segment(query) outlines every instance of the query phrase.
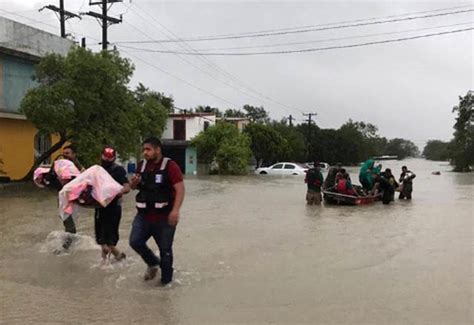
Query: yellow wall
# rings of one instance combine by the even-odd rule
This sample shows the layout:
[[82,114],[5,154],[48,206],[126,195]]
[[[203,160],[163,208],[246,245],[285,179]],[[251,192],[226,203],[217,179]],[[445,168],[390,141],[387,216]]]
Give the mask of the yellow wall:
[[[29,122],[25,120],[21,120],[4,118],[0,118],[0,159],[4,161],[0,168],[13,180],[17,180],[25,176],[33,164],[34,160],[34,138],[38,130]],[[52,145],[58,141],[58,136],[52,136]]]

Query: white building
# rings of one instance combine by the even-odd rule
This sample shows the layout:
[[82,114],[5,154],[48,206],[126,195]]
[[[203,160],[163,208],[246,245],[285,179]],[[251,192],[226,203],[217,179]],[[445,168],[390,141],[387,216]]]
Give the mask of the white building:
[[216,115],[209,113],[191,113],[187,114],[170,114],[168,118],[164,133],[163,131],[162,139],[173,140],[190,141],[197,135],[201,132],[206,130],[210,126],[215,125],[216,121]]
[[171,158],[177,162],[185,174],[192,175],[197,173],[197,152],[195,148],[190,146],[190,141],[201,132],[205,131],[210,126],[215,125],[216,121],[216,116],[211,113],[187,113],[185,114],[170,114],[167,120],[166,126],[162,136],[162,149],[164,155]]

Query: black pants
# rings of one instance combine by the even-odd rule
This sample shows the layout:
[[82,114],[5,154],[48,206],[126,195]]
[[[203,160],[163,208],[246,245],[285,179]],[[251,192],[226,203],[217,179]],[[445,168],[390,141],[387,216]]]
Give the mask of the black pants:
[[66,232],[74,234],[76,233],[76,229],[74,220],[72,216],[73,215],[69,215],[63,222],[64,227]]
[[119,228],[121,217],[122,212],[122,208],[120,204],[111,203],[110,205],[104,208],[99,208],[95,210],[95,232],[96,240],[97,244],[102,245],[116,246],[118,242],[119,238]]

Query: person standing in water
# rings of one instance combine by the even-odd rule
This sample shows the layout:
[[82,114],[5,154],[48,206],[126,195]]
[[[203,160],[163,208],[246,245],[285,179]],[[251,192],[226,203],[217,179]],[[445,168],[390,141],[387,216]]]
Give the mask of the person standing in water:
[[[74,215],[69,215],[63,222],[64,230],[68,235],[65,239],[62,245],[62,249],[65,250],[69,249],[73,241],[73,237],[69,234],[76,234],[76,228],[74,219]],[[63,148],[62,153],[57,159],[66,159],[74,163],[76,167],[80,172],[84,172],[84,168],[79,161],[77,157],[77,153],[76,148],[72,145],[68,145]],[[59,181],[57,176],[54,170],[54,161],[47,176],[53,187],[59,192],[62,188],[64,184]],[[54,253],[59,254],[62,252],[59,248]]]
[[[132,178],[130,183],[131,189],[139,189],[136,200],[137,213],[133,222],[129,240],[130,245],[142,258],[147,265],[147,269],[143,280],[148,281],[155,278],[159,266],[161,270],[161,284],[166,285],[172,281],[173,273],[173,253],[172,246],[176,229],[180,216],[180,209],[184,199],[185,191],[182,173],[176,162],[163,156],[161,149],[161,141],[154,136],[144,140],[142,149],[144,158],[137,166],[139,173]],[[146,243],[150,237],[153,237],[159,248],[160,258],[156,256]]]
[[306,200],[308,205],[320,205],[322,200],[321,192],[321,188],[323,184],[324,179],[322,174],[320,170],[320,166],[319,162],[315,161],[313,167],[308,170],[306,174],[305,181],[307,185],[307,189]]
[[399,197],[400,200],[405,199],[410,200],[412,199],[413,185],[413,180],[416,176],[414,173],[408,170],[407,166],[403,166],[399,181],[402,186],[402,188],[400,192]]
[[107,146],[102,150],[101,161],[101,165],[112,177],[118,183],[123,186],[121,193],[111,202],[105,207],[97,208],[95,211],[95,234],[97,244],[101,245],[103,262],[105,262],[110,254],[114,256],[116,260],[120,261],[126,257],[125,253],[121,252],[116,248],[119,238],[119,227],[122,213],[121,196],[130,192],[130,188],[125,169],[121,166],[115,163],[116,159],[116,152],[114,148]]

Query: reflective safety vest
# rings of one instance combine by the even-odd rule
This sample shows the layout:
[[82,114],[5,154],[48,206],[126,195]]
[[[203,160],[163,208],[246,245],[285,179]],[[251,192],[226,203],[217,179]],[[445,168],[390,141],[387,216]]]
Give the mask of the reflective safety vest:
[[170,212],[173,204],[172,191],[172,187],[170,184],[168,176],[168,163],[171,158],[163,158],[159,171],[145,172],[147,161],[143,159],[140,171],[141,181],[138,187],[139,191],[136,197],[136,206],[139,212],[146,212],[165,213]]

